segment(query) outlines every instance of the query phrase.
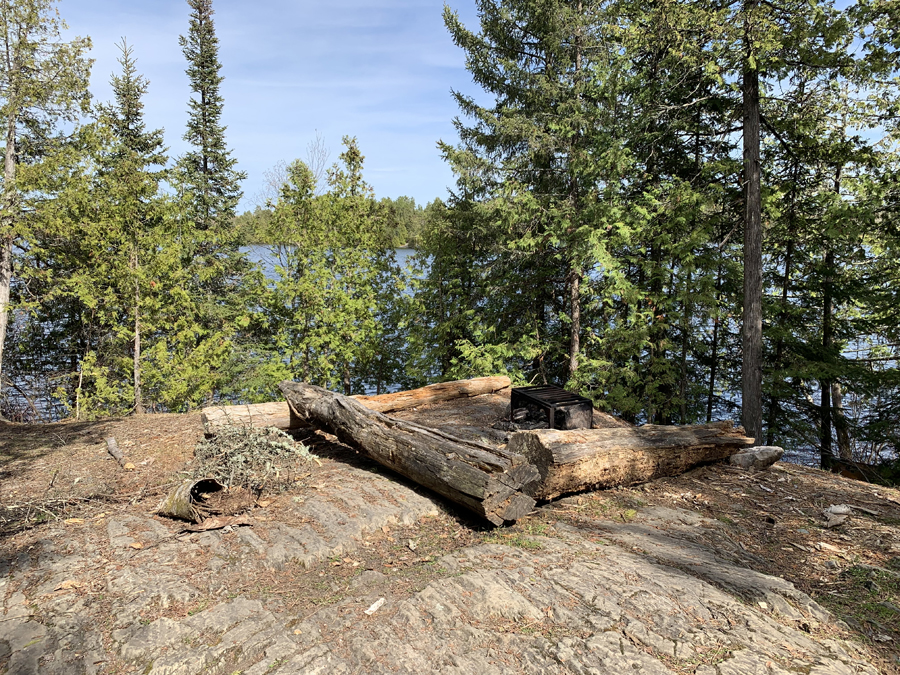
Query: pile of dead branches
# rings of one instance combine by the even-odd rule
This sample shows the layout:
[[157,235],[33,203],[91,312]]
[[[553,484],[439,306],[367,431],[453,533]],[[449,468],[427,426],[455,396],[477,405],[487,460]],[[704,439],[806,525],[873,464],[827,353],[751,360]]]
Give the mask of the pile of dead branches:
[[304,466],[316,459],[305,445],[297,443],[287,434],[275,428],[256,429],[240,426],[221,428],[214,437],[201,441],[197,446],[191,468],[191,475],[197,479],[214,479],[226,488],[240,487],[258,494],[264,491],[276,491],[284,489],[308,473]]

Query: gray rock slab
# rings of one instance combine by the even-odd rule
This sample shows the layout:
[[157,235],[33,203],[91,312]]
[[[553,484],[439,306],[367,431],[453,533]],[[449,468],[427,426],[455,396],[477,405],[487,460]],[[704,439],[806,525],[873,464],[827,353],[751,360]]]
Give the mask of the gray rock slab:
[[[371,598],[348,599],[338,606],[325,608],[300,623],[301,636],[296,638],[283,617],[254,611],[260,608],[243,604],[245,618],[229,629],[216,646],[200,654],[195,647],[177,667],[174,653],[154,662],[152,673],[193,675],[198,664],[211,670],[239,648],[245,673],[315,673],[372,672],[395,673],[642,673],[646,675],[668,675],[712,653],[720,655],[714,667],[696,670],[710,675],[809,672],[876,675],[875,669],[861,660],[849,645],[817,639],[793,627],[787,618],[750,605],[732,593],[684,570],[660,563],[655,558],[575,537],[566,539],[537,537],[541,550],[524,550],[496,544],[476,546],[440,559],[448,575],[408,597],[391,597],[372,617],[364,614]],[[233,604],[224,603],[215,612],[226,615]]]
[[136,631],[120,648],[120,655],[125,659],[130,661],[154,656],[169,646],[176,646],[184,640],[189,640],[197,632],[184,622],[177,622],[171,619],[163,617],[152,622]]
[[183,620],[183,623],[198,632],[203,632],[219,634],[224,633],[237,624],[245,622],[253,618],[268,614],[260,601],[237,598],[231,601],[220,604],[205,610]]
[[809,618],[824,622],[835,621],[831,614],[786,580],[761,573],[723,558],[716,554],[715,549],[695,542],[699,540],[698,531],[684,532],[704,525],[711,529],[701,533],[708,537],[720,524],[688,511],[655,507],[638,513],[636,521],[629,523],[619,523],[612,521],[598,521],[592,528],[625,547],[640,549],[660,562],[687,570],[692,574],[753,603],[764,602],[776,612],[792,620],[803,620]]
[[427,516],[435,516],[439,513],[433,500],[380,475],[345,466],[340,471],[346,475],[339,485],[330,485],[303,498],[291,502],[284,509],[281,522],[272,523],[264,536],[247,528],[239,529],[238,540],[247,548],[246,553],[263,557],[267,566],[278,571],[290,563],[308,567],[336,555],[344,555],[356,550],[363,538],[387,525],[410,525]]
[[[76,539],[49,542],[31,558],[7,563],[0,623],[0,660],[5,659],[8,674],[107,675],[130,668],[147,675],[369,673],[584,675],[697,673],[701,675],[808,673],[815,675],[876,675],[854,646],[797,629],[798,624],[835,623],[831,615],[789,582],[754,571],[755,558],[731,541],[722,525],[691,511],[659,507],[639,509],[630,523],[583,519],[574,525],[558,522],[543,536],[529,536],[528,547],[493,542],[468,547],[439,558],[420,579],[397,572],[363,571],[355,580],[328,578],[328,564],[309,574],[341,592],[317,610],[278,610],[291,604],[238,597],[226,600],[225,574],[270,575],[289,565],[315,565],[336,554],[350,554],[381,527],[412,523],[438,512],[433,500],[386,476],[346,466],[332,466],[315,491],[282,500],[253,527],[173,538],[171,529],[146,516],[120,516]],[[68,574],[86,585],[63,595],[52,590]],[[202,596],[209,607],[184,618],[184,607]],[[365,611],[382,596],[386,602],[371,616]],[[130,541],[143,541],[144,550],[128,549]]]
[[765,470],[773,464],[781,459],[784,453],[783,448],[775,446],[758,446],[737,454],[730,456],[729,463],[734,466],[759,471]]

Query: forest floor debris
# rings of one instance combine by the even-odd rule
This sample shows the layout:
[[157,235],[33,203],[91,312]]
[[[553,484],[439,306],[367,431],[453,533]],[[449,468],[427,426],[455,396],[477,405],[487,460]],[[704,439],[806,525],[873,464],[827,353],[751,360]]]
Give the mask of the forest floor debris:
[[[900,492],[781,462],[759,474],[720,464],[635,487],[584,493],[545,504],[510,528],[488,529],[457,508],[371,463],[321,432],[300,437],[320,461],[306,466],[283,491],[263,494],[248,513],[216,530],[186,531],[184,524],[151,515],[161,496],[188,471],[203,430],[198,415],[149,415],[140,418],[33,426],[0,424],[0,622],[0,668],[12,673],[198,673],[203,671],[297,673],[320,666],[329,672],[478,669],[482,672],[556,672],[628,662],[648,673],[711,673],[714,666],[746,671],[757,654],[777,672],[818,665],[836,671],[900,672]],[[133,471],[125,471],[107,454],[105,438],[114,436]],[[826,513],[834,506],[849,506],[845,521],[829,528]],[[384,597],[377,613],[364,613]],[[441,418],[458,424],[444,407]],[[764,635],[772,646],[750,641]]]

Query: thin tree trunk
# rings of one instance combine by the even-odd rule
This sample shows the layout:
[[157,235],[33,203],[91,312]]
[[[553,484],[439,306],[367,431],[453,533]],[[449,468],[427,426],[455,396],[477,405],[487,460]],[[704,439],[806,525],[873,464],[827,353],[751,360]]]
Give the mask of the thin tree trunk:
[[133,270],[135,274],[134,304],[134,354],[133,371],[134,393],[134,413],[138,415],[145,413],[142,401],[140,360],[141,356],[141,335],[140,312],[140,286],[137,276],[138,260],[136,250],[133,254],[132,263]]
[[[568,369],[568,379],[572,381],[579,366],[580,344],[581,316],[580,296],[581,270],[573,256],[568,275],[570,298],[570,311],[571,315],[569,360]],[[571,164],[577,157],[582,138],[580,127],[576,129],[569,158],[571,175],[570,188],[570,197],[576,218],[580,220],[580,199],[578,179],[574,172],[575,168]],[[580,98],[582,71],[582,36],[580,23],[575,29],[575,86]],[[582,1],[578,0],[576,8],[577,16],[580,22],[583,9]]]
[[[9,317],[9,306],[13,268],[12,244],[17,202],[17,193],[15,188],[16,168],[16,132],[17,118],[12,110],[7,117],[6,142],[4,162],[4,175],[3,212],[0,216],[0,391],[2,391],[3,357]],[[12,98],[12,92],[7,92],[7,104]]]
[[839,457],[843,460],[848,461],[853,461],[853,456],[849,426],[844,412],[841,387],[839,382],[833,382],[831,388],[834,423],[838,444]]
[[569,273],[569,280],[571,315],[570,338],[570,347],[568,371],[568,379],[572,380],[578,367],[580,350],[580,330],[581,322],[580,309],[580,287],[581,275],[573,266]]
[[[780,318],[782,322],[786,320],[788,299],[793,258],[793,240],[788,240],[785,261],[785,270],[783,279]],[[774,433],[776,425],[776,417],[779,400],[773,390],[770,402],[768,415],[766,444],[772,446],[775,440]],[[782,364],[784,348],[784,339],[780,334],[776,344],[775,367],[777,368]],[[793,194],[791,210],[793,212]]]
[[[828,241],[824,259],[823,302],[823,335],[822,340],[823,356],[826,368],[830,368],[832,363],[832,350],[834,339],[833,317],[834,307],[834,287],[835,255],[833,245]],[[820,441],[821,463],[824,468],[829,468],[834,458],[832,433],[833,429],[832,418],[832,388],[835,382],[826,370],[826,377],[820,381],[821,399],[820,416]],[[840,196],[842,166],[837,166],[835,174],[834,191]]]
[[687,377],[687,361],[689,346],[689,340],[692,317],[692,312],[693,306],[689,299],[691,290],[692,278],[691,272],[688,272],[687,279],[687,286],[683,306],[682,329],[681,370],[681,374],[679,391],[680,401],[680,422],[682,425],[687,424],[687,390],[688,386]]
[[[832,272],[834,264],[834,254],[830,247],[825,253],[825,276],[823,286],[823,336],[822,340],[823,356],[826,361],[826,366],[830,365],[830,355],[833,339],[833,301]],[[832,434],[831,395],[832,380],[827,376],[820,381],[820,442],[821,462],[823,467],[827,468],[833,458]]]
[[762,440],[762,251],[760,149],[760,98],[759,73],[756,67],[750,64],[752,52],[751,18],[759,0],[748,0],[745,4],[745,59],[742,86],[743,110],[743,148],[745,192],[744,237],[744,302],[742,328],[742,422],[748,436],[753,437],[759,444]]
[[707,411],[706,422],[710,423],[712,419],[712,412],[718,361],[718,337],[720,322],[718,311],[719,304],[721,300],[722,274],[722,265],[720,264],[717,271],[716,290],[716,314],[714,318],[711,352],[712,360],[710,370],[710,374],[707,403]]
[[[655,367],[657,363],[667,363],[667,356],[665,346],[667,334],[665,327],[665,318],[659,320],[663,311],[660,305],[664,296],[664,289],[662,277],[662,246],[654,243],[649,256],[653,263],[650,279],[650,291],[652,299],[650,303],[651,316],[650,333],[650,358],[648,364],[648,380],[653,380],[657,371]],[[670,383],[663,381],[656,390],[656,395],[662,394],[662,399],[648,397],[648,420],[655,424],[664,425],[669,423],[669,404],[672,392]]]

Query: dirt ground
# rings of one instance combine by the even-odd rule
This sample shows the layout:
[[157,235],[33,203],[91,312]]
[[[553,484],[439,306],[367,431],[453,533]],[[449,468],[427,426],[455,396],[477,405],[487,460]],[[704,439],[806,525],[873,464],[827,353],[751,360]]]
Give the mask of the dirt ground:
[[[353,553],[310,565],[304,570],[222,579],[232,596],[277,601],[278,609],[303,613],[329,602],[339,602],[346,587],[364,570],[388,574],[394,594],[421,590],[433,577],[430,561],[478,544],[498,544],[528,550],[539,535],[562,526],[588,528],[627,523],[651,507],[682,508],[719,523],[743,560],[750,560],[756,571],[786,579],[842,620],[828,631],[854,643],[882,673],[900,672],[900,491],[782,462],[766,472],[751,473],[720,464],[701,467],[686,474],[641,485],[578,494],[538,506],[534,512],[509,528],[492,528],[437,497],[438,515],[382,528]],[[113,420],[32,425],[0,423],[0,560],[15,561],[39,542],[51,526],[81,531],[101,524],[114,517],[147,516],[171,487],[179,483],[203,432],[199,414],[156,414]],[[327,496],[330,484],[343,480],[337,469],[346,465],[362,467],[422,492],[322,433],[298,432],[295,437],[309,446],[319,459],[287,491],[262,495],[249,515],[257,525],[288,520],[288,506],[313,494]],[[443,405],[402,415],[438,426],[485,425],[495,416],[497,402],[482,398],[461,402],[452,410]],[[175,620],[203,609],[203,598],[187,603],[172,603],[146,620],[167,616]],[[832,505],[849,505],[853,509],[847,521],[828,528],[823,512]],[[107,455],[107,437],[115,438],[128,463],[124,470]],[[127,662],[115,662],[102,672],[131,672]],[[5,672],[4,656],[0,648],[0,672]],[[176,534],[181,527],[164,522]],[[80,592],[91,593],[89,582]],[[96,556],[111,557],[100,549]],[[696,672],[685,667],[675,672]]]

